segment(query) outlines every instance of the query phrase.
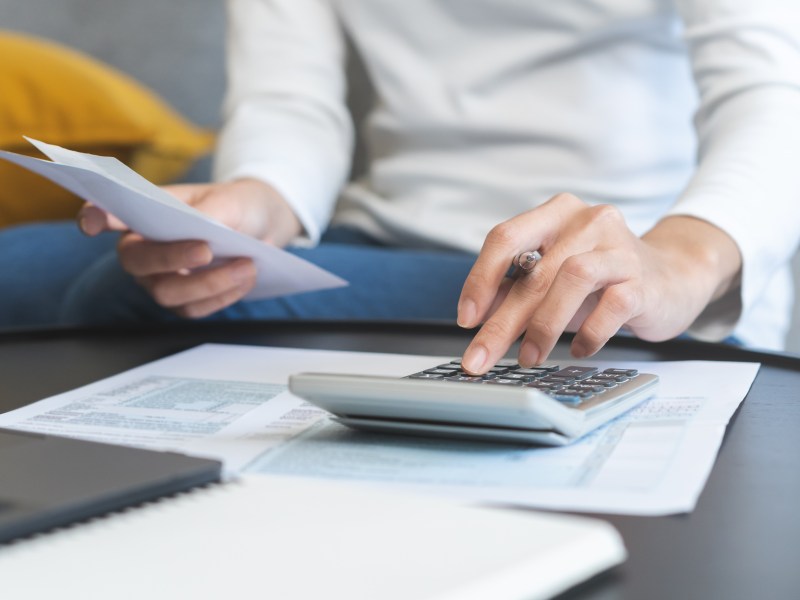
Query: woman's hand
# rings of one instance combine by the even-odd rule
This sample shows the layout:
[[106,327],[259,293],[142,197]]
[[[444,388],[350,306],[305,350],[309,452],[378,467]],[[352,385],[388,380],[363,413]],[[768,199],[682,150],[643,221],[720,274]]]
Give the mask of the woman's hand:
[[[121,264],[150,294],[157,303],[185,317],[198,318],[209,315],[238,301],[252,289],[256,279],[256,269],[251,259],[241,258],[209,267],[214,257],[207,243],[196,240],[169,242],[154,242],[128,230],[124,223],[93,205],[85,204],[78,216],[80,228],[88,235],[96,235],[103,231],[112,230],[124,232],[117,245]],[[282,246],[301,233],[303,227],[285,200],[270,186],[257,180],[244,179],[220,184],[200,184],[169,186],[164,188],[179,199],[230,227],[260,240]]]
[[[591,206],[569,194],[560,194],[541,206],[498,225],[488,235],[479,256],[464,285],[458,307],[458,323],[465,328],[484,324],[464,353],[462,364],[471,373],[486,373],[524,331],[518,360],[523,367],[543,363],[564,331],[577,331],[570,350],[577,359],[595,354],[622,326],[644,340],[660,341],[683,333],[710,302],[720,297],[737,284],[742,260],[735,242],[725,232],[707,222],[688,216],[667,216],[640,239],[627,226],[618,208],[608,205]],[[512,279],[505,277],[513,257],[526,250],[539,250],[543,257],[531,273]]]

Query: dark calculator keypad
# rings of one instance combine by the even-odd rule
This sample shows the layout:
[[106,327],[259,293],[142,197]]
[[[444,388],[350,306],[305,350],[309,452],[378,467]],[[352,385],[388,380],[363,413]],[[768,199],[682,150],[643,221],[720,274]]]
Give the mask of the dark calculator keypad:
[[611,368],[600,371],[597,367],[570,365],[563,366],[552,363],[530,368],[522,368],[514,359],[503,359],[483,376],[471,375],[462,370],[460,359],[455,359],[448,363],[436,366],[406,377],[412,379],[438,380],[449,383],[461,383],[480,384],[505,387],[527,387],[539,390],[566,404],[576,405],[598,397],[621,384],[635,378],[638,374],[637,369]]

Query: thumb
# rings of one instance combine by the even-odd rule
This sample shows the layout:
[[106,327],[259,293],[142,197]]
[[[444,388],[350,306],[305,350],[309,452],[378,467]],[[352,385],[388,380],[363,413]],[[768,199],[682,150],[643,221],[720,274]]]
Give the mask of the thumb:
[[85,203],[81,208],[77,216],[78,223],[80,228],[86,235],[95,236],[105,231],[125,231],[129,229],[124,223],[109,213],[89,203]]
[[182,202],[210,217],[226,225],[235,229],[238,225],[241,217],[234,197],[225,185],[215,184],[175,184],[162,187],[163,189]]

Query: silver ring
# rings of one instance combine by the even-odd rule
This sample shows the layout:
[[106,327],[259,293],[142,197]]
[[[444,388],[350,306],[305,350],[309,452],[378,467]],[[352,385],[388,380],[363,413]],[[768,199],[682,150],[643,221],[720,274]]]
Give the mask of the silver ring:
[[516,255],[512,261],[513,272],[512,276],[531,273],[534,269],[537,263],[542,259],[542,255],[536,250],[529,250]]

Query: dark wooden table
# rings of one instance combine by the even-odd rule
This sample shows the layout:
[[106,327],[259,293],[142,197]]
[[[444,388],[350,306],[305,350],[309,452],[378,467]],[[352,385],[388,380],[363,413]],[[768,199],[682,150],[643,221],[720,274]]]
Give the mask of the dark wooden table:
[[[565,594],[566,598],[662,599],[800,598],[800,359],[787,355],[753,352],[725,346],[678,341],[655,344],[622,338],[615,340],[598,355],[598,360],[734,360],[762,362],[762,367],[749,394],[728,427],[721,451],[696,509],[690,514],[665,517],[639,517],[599,515],[619,528],[631,556],[625,564]],[[0,413],[206,342],[402,353],[460,355],[471,335],[449,324],[431,323],[260,322],[256,323],[208,323],[128,329],[33,331],[0,334]],[[566,340],[556,348],[555,358],[568,357]]]

